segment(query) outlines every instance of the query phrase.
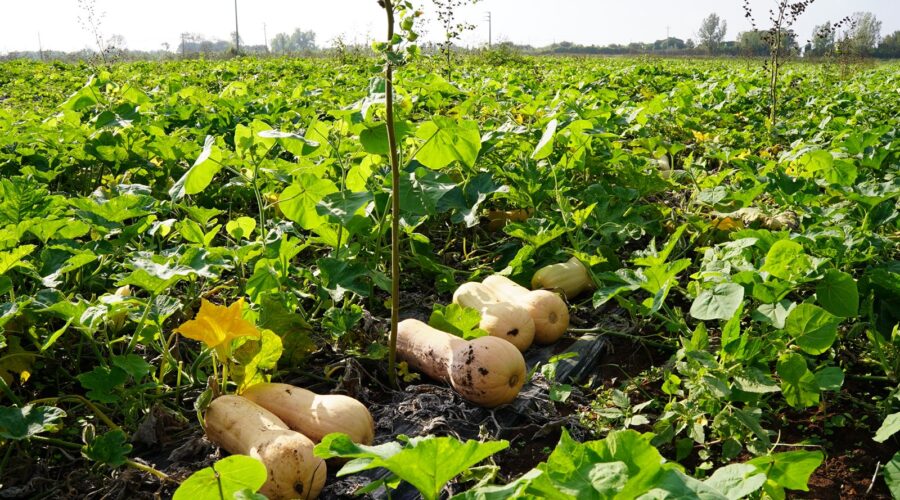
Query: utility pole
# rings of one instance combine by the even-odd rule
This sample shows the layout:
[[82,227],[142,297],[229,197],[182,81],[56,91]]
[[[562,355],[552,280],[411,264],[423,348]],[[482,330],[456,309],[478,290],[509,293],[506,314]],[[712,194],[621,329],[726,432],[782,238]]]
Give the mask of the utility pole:
[[266,23],[263,23],[264,39],[264,44],[267,54],[269,51],[269,42],[267,34],[267,28]]
[[240,54],[240,42],[238,22],[238,4],[237,0],[234,0],[235,22],[235,40],[236,54]]
[[186,34],[182,32],[181,37],[182,45],[182,58],[186,60]]
[[489,47],[490,50],[492,47],[492,14],[490,11],[486,13],[486,17],[485,19],[488,23],[489,35],[488,39]]
[[37,35],[38,36],[39,48],[40,59],[43,63],[44,59],[44,53],[43,53],[41,37],[40,32],[38,32]]

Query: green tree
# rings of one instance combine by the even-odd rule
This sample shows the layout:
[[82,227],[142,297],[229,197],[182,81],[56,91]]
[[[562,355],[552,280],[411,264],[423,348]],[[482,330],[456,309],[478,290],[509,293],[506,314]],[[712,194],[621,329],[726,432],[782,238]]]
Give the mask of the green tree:
[[304,31],[300,29],[296,29],[290,37],[292,50],[295,51],[312,51],[316,50],[316,34],[313,30]]
[[767,56],[769,53],[769,45],[765,39],[765,32],[757,30],[741,32],[738,37],[738,48],[741,55],[748,56]]
[[812,36],[811,45],[806,56],[822,57],[833,52],[835,47],[836,30],[830,21],[824,24],[818,25],[814,28]]
[[290,36],[285,33],[278,33],[272,38],[270,42],[271,50],[275,53],[287,54],[291,48],[291,41]]
[[879,57],[888,58],[900,58],[900,29],[891,34],[884,37],[878,47],[876,53]]
[[719,17],[716,13],[712,13],[702,21],[701,26],[697,34],[700,42],[700,46],[705,47],[710,54],[714,53],[720,46],[727,32],[727,22]]
[[877,19],[875,15],[870,12],[858,12],[853,14],[853,21],[849,36],[851,43],[851,47],[858,55],[871,55],[878,45],[880,38],[882,22]]

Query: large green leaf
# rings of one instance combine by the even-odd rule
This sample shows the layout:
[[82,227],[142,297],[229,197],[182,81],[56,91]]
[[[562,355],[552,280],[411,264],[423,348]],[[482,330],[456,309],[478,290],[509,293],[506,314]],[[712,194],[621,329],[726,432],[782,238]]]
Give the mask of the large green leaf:
[[210,467],[202,469],[194,473],[180,485],[174,494],[173,500],[228,500],[236,498],[236,494],[244,490],[255,492],[265,484],[267,477],[266,466],[257,459],[242,455],[233,455],[220,460]]
[[770,249],[766,256],[764,264],[760,270],[766,272],[780,279],[791,281],[795,281],[799,278],[804,276],[811,270],[812,266],[811,261],[804,251],[803,246],[798,243],[788,240],[779,240]]
[[798,408],[805,408],[818,404],[820,387],[813,373],[808,370],[807,363],[801,354],[790,353],[781,357],[777,364],[777,372],[781,380],[781,388],[786,401],[792,406]]
[[5,275],[8,271],[17,267],[29,267],[22,259],[32,253],[37,247],[33,245],[22,245],[9,252],[0,252],[0,276]]
[[62,409],[54,407],[29,405],[22,407],[0,407],[0,438],[12,440],[22,440],[46,432],[54,432],[59,429],[61,424],[60,420],[67,415]]
[[761,488],[766,481],[766,475],[761,473],[757,468],[749,464],[731,464],[716,470],[704,483],[720,492],[731,500],[735,500],[740,498],[744,498],[754,493]]
[[556,119],[552,119],[547,125],[543,134],[531,157],[535,160],[541,160],[550,156],[553,152],[554,142],[558,125],[558,121]]
[[508,441],[491,441],[482,443],[472,440],[462,442],[452,437],[437,437],[431,436],[409,439],[405,446],[400,446],[394,443],[373,447],[354,444],[346,434],[329,434],[315,449],[315,455],[324,458],[355,458],[338,471],[338,476],[373,468],[384,467],[401,479],[413,485],[426,500],[434,500],[438,498],[443,487],[452,479],[479,462],[509,446]]
[[479,328],[481,319],[481,315],[478,310],[462,306],[458,304],[452,304],[445,306],[435,303],[429,321],[429,325],[439,330],[450,333],[468,340],[479,337],[488,335],[489,333]]
[[96,437],[91,440],[82,447],[82,452],[84,456],[93,461],[113,467],[118,467],[126,463],[127,457],[132,450],[132,445],[128,443],[128,439],[124,431],[120,429],[115,429]]
[[784,498],[783,489],[808,491],[808,481],[812,474],[824,462],[824,454],[820,451],[792,451],[755,458],[746,463],[755,466],[768,477],[764,488],[773,498]]
[[214,177],[223,167],[221,162],[222,158],[221,152],[215,143],[215,138],[207,135],[202,152],[193,165],[173,186],[169,191],[169,195],[173,200],[177,201],[181,199],[186,195],[191,195],[199,193],[206,189]]
[[816,296],[819,304],[830,313],[840,317],[854,317],[858,315],[859,307],[859,294],[857,284],[851,275],[837,270],[829,270],[816,289]]
[[416,132],[416,136],[425,141],[414,158],[431,169],[441,169],[456,161],[468,167],[473,167],[481,147],[481,137],[477,122],[468,120],[458,120],[436,116],[429,122],[423,123]]
[[900,411],[887,416],[881,426],[877,431],[875,436],[873,439],[877,442],[882,443],[884,442],[893,435],[900,431]]
[[740,285],[733,283],[721,283],[710,289],[703,290],[694,301],[691,307],[690,312],[691,316],[700,320],[725,320],[730,319],[741,304],[744,297],[744,288]]
[[241,343],[235,347],[233,358],[236,363],[231,371],[234,381],[238,386],[238,393],[253,385],[260,383],[268,382],[271,376],[264,373],[275,369],[283,351],[282,339],[270,330],[262,330],[259,340],[244,336]]
[[805,303],[797,306],[788,316],[785,322],[785,331],[793,337],[799,347],[809,354],[818,355],[827,351],[832,345],[836,339],[838,326],[841,320],[815,305]]
[[892,495],[895,499],[900,497],[900,452],[897,452],[885,466],[883,472],[885,481]]
[[328,179],[323,179],[311,174],[305,173],[299,175],[294,182],[279,195],[279,205],[286,217],[300,225],[303,229],[314,230],[327,221],[326,217],[319,214],[316,206],[329,194],[336,193],[338,189],[334,182]]

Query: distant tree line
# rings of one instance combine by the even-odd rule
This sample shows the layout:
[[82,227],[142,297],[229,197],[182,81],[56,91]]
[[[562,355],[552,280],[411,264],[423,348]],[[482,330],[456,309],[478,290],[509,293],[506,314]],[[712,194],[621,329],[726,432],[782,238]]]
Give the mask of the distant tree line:
[[[754,30],[739,32],[734,40],[725,40],[728,29],[726,22],[714,13],[703,19],[694,39],[671,37],[646,43],[640,42],[604,45],[582,45],[565,41],[542,47],[502,42],[494,47],[510,52],[539,55],[629,55],[766,57],[771,49],[766,41],[766,31]],[[881,37],[882,23],[871,12],[857,12],[841,30],[829,22],[815,27],[808,40],[802,42],[798,34],[792,31],[784,31],[782,50],[786,55],[818,58],[836,55],[847,55],[888,59],[900,57],[900,30]],[[147,60],[202,57],[209,58],[236,56],[234,32],[227,40],[208,39],[198,33],[183,33],[179,42],[172,51],[169,44],[163,44],[161,50],[149,51],[128,50],[123,35],[114,35],[106,41],[107,50],[115,50],[116,59],[136,59]],[[317,46],[315,31],[298,29],[290,33],[278,33],[265,45],[249,45],[240,40],[240,54],[262,56],[319,55],[333,52],[363,54],[370,53],[367,45],[345,45],[342,38],[335,39],[332,49]],[[43,51],[11,52],[0,59],[84,60],[95,54],[90,48],[75,52]],[[430,53],[438,51],[440,46],[433,44],[423,44],[423,52]],[[456,47],[460,53],[468,50]]]

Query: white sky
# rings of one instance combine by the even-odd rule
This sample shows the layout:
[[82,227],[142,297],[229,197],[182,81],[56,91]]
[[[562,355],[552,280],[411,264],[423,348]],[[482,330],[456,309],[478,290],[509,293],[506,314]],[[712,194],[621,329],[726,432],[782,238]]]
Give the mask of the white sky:
[[[672,37],[693,38],[702,18],[714,11],[728,21],[727,40],[750,27],[743,17],[740,0],[483,0],[478,5],[466,8],[457,17],[479,25],[477,30],[466,35],[463,44],[480,45],[487,41],[487,25],[482,20],[488,11],[492,12],[494,41],[505,40],[539,46],[561,41],[600,45],[662,39],[669,29]],[[104,14],[101,31],[105,38],[115,34],[124,35],[128,49],[156,50],[166,43],[174,50],[180,42],[180,32],[196,32],[211,38],[227,38],[234,29],[233,0],[95,0],[97,11]],[[340,34],[350,43],[384,36],[384,15],[375,0],[238,0],[241,36],[245,43],[262,44],[265,23],[269,39],[277,32],[292,32],[294,28],[317,31],[317,44],[324,46]],[[92,38],[78,21],[81,11],[76,0],[0,0],[0,52],[37,49],[39,32],[45,49],[72,51],[93,46]],[[871,11],[883,22],[882,35],[900,30],[900,0],[817,0],[795,26],[802,42],[809,38],[814,25],[859,11]],[[776,0],[751,0],[760,23]],[[432,24],[428,38],[438,35],[439,29]],[[417,0],[429,12],[430,0]]]

